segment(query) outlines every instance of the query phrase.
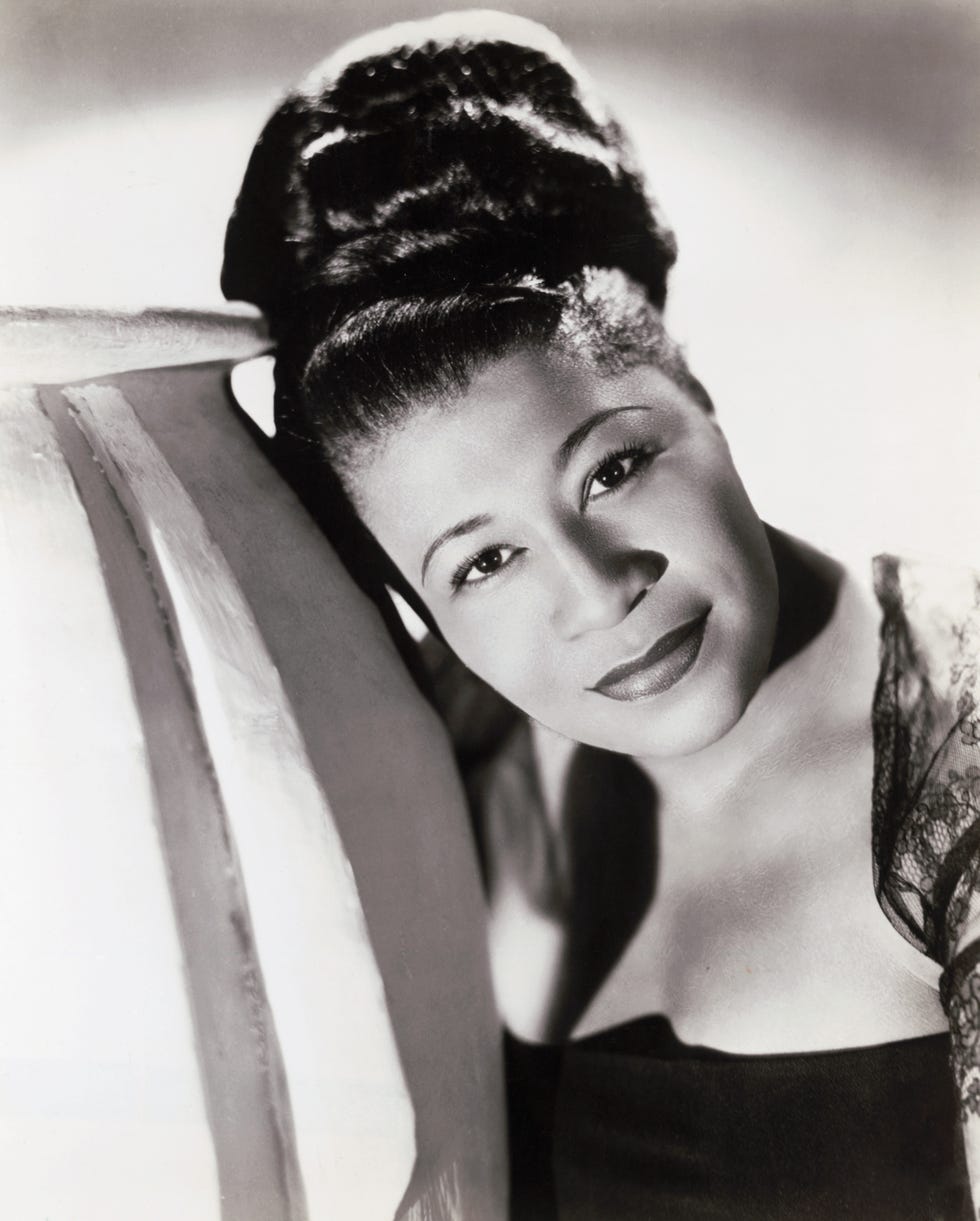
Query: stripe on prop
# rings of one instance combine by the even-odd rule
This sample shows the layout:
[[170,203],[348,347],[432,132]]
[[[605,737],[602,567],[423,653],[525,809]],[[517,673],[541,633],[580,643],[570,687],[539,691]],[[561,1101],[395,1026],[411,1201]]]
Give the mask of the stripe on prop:
[[281,1056],[254,946],[243,881],[232,851],[226,818],[191,692],[173,647],[173,634],[132,523],[102,471],[59,390],[43,388],[40,397],[54,425],[92,527],[129,670],[146,743],[161,840],[184,959],[187,987],[218,1171],[223,1221],[305,1221],[307,1215],[295,1152]]
[[216,1221],[220,1214],[218,1183],[184,981],[182,957],[159,839],[144,738],[91,527],[55,433],[33,390],[0,390],[0,885],[0,976],[3,992],[0,1020],[0,1215],[90,1221],[127,1217],[150,1221]]
[[384,1221],[394,1216],[411,1174],[415,1157],[414,1120],[387,1012],[383,984],[372,953],[356,887],[325,796],[312,771],[291,706],[240,587],[176,475],[145,430],[124,395],[110,386],[89,386],[65,390],[80,425],[133,522],[163,594],[194,695],[245,885],[255,942],[285,1068],[299,1163],[311,1218],[365,1217]]

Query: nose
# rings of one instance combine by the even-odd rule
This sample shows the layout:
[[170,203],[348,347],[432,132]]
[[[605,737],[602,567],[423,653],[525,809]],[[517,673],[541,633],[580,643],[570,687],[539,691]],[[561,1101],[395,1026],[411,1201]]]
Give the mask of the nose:
[[567,542],[554,556],[559,577],[556,587],[553,617],[556,629],[563,638],[572,639],[588,632],[608,629],[621,623],[643,600],[649,591],[659,580],[667,566],[666,557],[654,551],[620,549],[593,538]]

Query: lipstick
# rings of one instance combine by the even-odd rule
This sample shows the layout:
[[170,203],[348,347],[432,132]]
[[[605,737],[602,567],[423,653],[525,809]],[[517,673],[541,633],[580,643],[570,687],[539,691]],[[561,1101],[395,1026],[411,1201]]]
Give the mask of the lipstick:
[[663,693],[678,682],[691,668],[698,657],[703,640],[708,614],[704,614],[681,625],[662,636],[642,655],[612,668],[590,689],[609,698],[621,701],[633,701]]

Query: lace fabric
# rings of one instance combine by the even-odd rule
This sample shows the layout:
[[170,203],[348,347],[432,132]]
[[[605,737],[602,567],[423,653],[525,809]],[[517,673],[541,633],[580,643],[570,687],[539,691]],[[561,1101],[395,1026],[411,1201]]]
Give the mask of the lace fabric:
[[950,1023],[953,1069],[964,1119],[980,1120],[980,693],[980,573],[882,555],[874,561],[875,590],[882,609],[881,662],[872,715],[875,755],[875,774],[872,815],[876,891],[883,910],[907,939],[942,965],[941,996]]

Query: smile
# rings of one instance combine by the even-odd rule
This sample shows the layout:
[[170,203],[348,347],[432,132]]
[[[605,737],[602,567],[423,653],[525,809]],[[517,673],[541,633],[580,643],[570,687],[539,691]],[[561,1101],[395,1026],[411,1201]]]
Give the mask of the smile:
[[703,640],[709,611],[704,614],[672,630],[657,640],[649,650],[640,656],[613,668],[590,689],[611,699],[622,701],[632,701],[663,693],[677,683],[691,668],[698,657]]

